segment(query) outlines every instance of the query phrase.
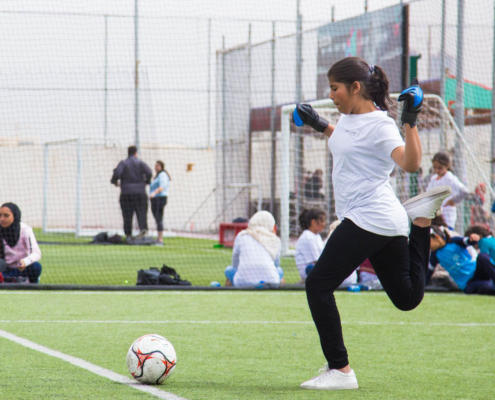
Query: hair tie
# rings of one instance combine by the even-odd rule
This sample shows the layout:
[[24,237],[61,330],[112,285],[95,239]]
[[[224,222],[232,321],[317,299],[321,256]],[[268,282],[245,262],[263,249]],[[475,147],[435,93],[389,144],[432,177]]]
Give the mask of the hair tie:
[[375,72],[375,66],[373,65],[369,65],[369,69],[371,75],[372,74]]

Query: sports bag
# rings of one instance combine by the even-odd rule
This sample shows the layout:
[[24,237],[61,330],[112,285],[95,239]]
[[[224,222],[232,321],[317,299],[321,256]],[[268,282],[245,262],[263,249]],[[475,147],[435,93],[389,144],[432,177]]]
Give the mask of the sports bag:
[[182,280],[179,274],[173,268],[163,265],[160,271],[158,268],[152,267],[148,270],[139,270],[138,272],[137,281],[136,285],[172,285],[191,286],[191,282],[186,280]]
[[156,268],[152,267],[151,269],[147,270],[139,270],[138,272],[136,285],[158,285],[159,283],[159,279],[160,271]]
[[164,285],[174,285],[191,286],[191,282],[186,280],[182,280],[179,274],[173,268],[169,267],[164,264],[160,271],[159,280],[159,284]]

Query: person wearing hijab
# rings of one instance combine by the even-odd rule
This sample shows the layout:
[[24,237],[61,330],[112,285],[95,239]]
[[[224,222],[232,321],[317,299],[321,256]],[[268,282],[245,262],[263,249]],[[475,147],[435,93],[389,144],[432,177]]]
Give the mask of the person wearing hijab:
[[246,287],[259,285],[273,287],[278,287],[283,281],[283,271],[280,265],[280,251],[281,247],[280,240],[275,233],[276,231],[275,220],[271,213],[267,211],[258,211],[249,221],[248,228],[237,235],[234,244],[232,256],[232,266],[227,267],[225,271],[226,281],[226,286]]
[[42,268],[39,262],[41,258],[41,252],[33,232],[32,228],[21,221],[21,212],[18,206],[12,203],[5,203],[0,208],[0,259],[4,260],[7,266],[3,273],[6,281],[19,282],[24,280],[18,277],[28,278],[30,283],[38,283]]

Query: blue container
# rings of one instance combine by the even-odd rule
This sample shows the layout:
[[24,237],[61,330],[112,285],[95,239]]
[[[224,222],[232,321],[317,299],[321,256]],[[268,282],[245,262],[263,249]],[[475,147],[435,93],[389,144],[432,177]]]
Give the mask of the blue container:
[[351,285],[347,287],[347,291],[352,292],[359,292],[361,291],[361,287],[358,285]]

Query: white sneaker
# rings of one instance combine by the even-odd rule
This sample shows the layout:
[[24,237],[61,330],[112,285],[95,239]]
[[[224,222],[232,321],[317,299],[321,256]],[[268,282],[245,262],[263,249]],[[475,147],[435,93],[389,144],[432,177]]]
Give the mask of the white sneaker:
[[403,203],[403,205],[410,219],[413,221],[417,218],[424,218],[433,219],[441,209],[441,206],[444,200],[451,195],[452,191],[451,186],[443,185],[434,188],[426,192],[412,198]]
[[323,390],[337,390],[358,389],[358,383],[354,372],[351,368],[351,373],[344,373],[336,369],[330,369],[326,366],[320,370],[321,374],[301,384],[301,388]]

